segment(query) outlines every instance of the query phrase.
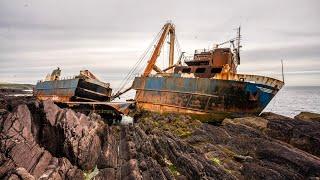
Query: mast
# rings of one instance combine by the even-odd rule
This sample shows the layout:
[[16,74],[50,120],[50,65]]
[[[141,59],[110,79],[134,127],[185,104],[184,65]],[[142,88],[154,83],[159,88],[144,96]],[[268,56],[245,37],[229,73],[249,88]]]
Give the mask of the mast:
[[283,60],[281,58],[282,71],[282,80],[284,83],[284,75],[283,64]]
[[[175,29],[173,28],[169,31],[170,33],[170,43],[169,58],[169,67],[173,66],[174,58],[174,51],[175,35]],[[172,68],[170,71],[172,72]]]

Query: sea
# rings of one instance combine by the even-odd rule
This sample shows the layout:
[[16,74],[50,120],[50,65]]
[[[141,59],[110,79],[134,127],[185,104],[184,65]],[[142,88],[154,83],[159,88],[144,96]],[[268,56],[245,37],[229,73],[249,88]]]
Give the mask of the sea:
[[290,117],[294,117],[295,116],[301,112],[307,111],[308,112],[320,113],[320,86],[284,86],[277,94],[268,105],[264,110],[263,112],[272,112],[286,116]]

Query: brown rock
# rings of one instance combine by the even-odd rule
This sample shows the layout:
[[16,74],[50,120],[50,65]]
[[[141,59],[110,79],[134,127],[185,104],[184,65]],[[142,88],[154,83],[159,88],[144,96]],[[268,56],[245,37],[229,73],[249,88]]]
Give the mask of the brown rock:
[[67,158],[80,167],[85,170],[89,170],[93,169],[96,164],[101,152],[101,143],[99,135],[103,131],[105,127],[100,125],[100,123],[96,121],[90,121],[89,117],[82,114],[76,113],[69,109],[65,110],[61,109],[54,104],[50,101],[43,101],[45,114],[46,112],[46,117],[52,126],[57,127],[63,131],[64,139],[64,144],[63,151]]
[[[26,105],[20,105],[2,121],[2,129],[0,138],[1,150],[1,165],[6,166],[0,168],[0,177],[3,177],[6,173],[8,178],[18,179],[35,178],[47,179],[47,177],[61,177],[64,179],[72,177],[77,177],[82,178],[82,172],[71,164],[68,159],[57,159],[51,155],[52,154],[36,143],[36,136],[38,135],[32,134],[38,132],[33,130],[35,124],[39,126],[38,122],[34,122],[34,117],[31,113]],[[53,168],[57,169],[55,174],[50,172]],[[37,127],[38,131],[42,127]]]
[[308,121],[320,121],[320,114],[308,112],[301,112],[301,113],[295,116],[294,119]]
[[72,165],[68,159],[64,158],[53,158],[49,165],[48,167],[47,165],[46,171],[41,175],[40,179],[84,179],[83,174],[83,172],[75,166]]
[[[308,152],[319,157],[320,157],[320,130],[319,132],[320,126],[320,121],[309,121],[294,119],[289,118],[273,114],[265,114],[264,117],[269,120],[266,132],[270,137],[286,142],[300,149]],[[302,118],[302,116],[299,117]]]
[[5,179],[12,180],[35,180],[36,178],[29,173],[28,172],[25,168],[20,167],[18,168],[17,168],[8,175]]
[[116,168],[118,164],[118,142],[116,138],[118,127],[114,126],[111,127],[107,129],[107,134],[103,142],[102,152],[101,153],[97,163],[97,167],[100,169],[111,168]]
[[99,174],[97,176],[96,175],[94,179],[99,180],[107,180],[105,179],[109,180],[108,179],[112,180],[117,179],[116,176],[116,172],[114,168],[107,168],[103,169],[99,169]]
[[131,159],[123,165],[121,167],[121,179],[135,179],[139,180],[137,179],[142,179],[142,177],[139,171],[138,164],[137,165],[137,160],[135,159]]

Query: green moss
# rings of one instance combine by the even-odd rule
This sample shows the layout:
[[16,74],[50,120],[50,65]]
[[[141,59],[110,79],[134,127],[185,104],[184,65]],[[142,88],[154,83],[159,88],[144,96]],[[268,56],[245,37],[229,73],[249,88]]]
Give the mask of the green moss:
[[226,112],[214,112],[216,113],[202,114],[190,114],[190,117],[193,119],[199,120],[199,121],[207,123],[219,124],[220,123],[226,118],[234,118],[238,117],[234,115],[234,114]]
[[192,136],[192,132],[187,128],[178,128],[174,130],[174,133],[181,138],[186,138],[190,136],[191,134]]
[[97,174],[98,176],[99,170],[96,165],[95,168],[93,170],[89,171],[85,171],[83,172],[84,178],[86,180],[90,180],[94,179],[94,178]]
[[225,147],[220,145],[218,145],[220,149],[230,157],[232,157],[236,155],[236,153]]
[[224,169],[227,173],[232,174],[232,171],[228,169]]
[[211,159],[210,157],[211,162],[217,165],[221,165],[221,161],[217,158],[216,157],[212,157]]
[[170,172],[173,176],[179,176],[180,175],[179,171],[178,171],[176,166],[172,163],[171,162],[171,161],[166,158],[163,160],[165,160],[165,164],[166,163],[168,168]]
[[172,175],[176,176],[180,175],[180,174],[177,169],[177,167],[173,164],[169,165],[168,167]]
[[[193,131],[202,124],[201,123],[201,122],[197,120],[192,120],[190,117],[189,119],[177,114],[172,114],[145,113],[143,117],[141,118],[140,122],[149,126],[155,129],[159,129],[163,131],[168,131],[172,133],[181,138],[186,138],[192,135]],[[158,120],[155,120],[151,118],[154,114],[156,114]],[[183,118],[183,120],[180,119]]]

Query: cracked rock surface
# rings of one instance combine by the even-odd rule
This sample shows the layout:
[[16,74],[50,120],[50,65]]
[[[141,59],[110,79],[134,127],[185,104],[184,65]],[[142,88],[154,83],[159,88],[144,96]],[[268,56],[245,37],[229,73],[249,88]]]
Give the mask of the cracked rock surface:
[[232,119],[226,119],[219,125],[206,124],[184,115],[177,115],[171,114],[163,115],[147,112],[136,112],[136,123],[127,125],[118,125],[108,126],[99,115],[93,113],[87,116],[67,108],[60,108],[50,101],[38,102],[30,98],[24,99],[2,99],[1,108],[5,109],[0,117],[0,179],[160,179],[320,179],[320,173],[320,120],[317,114],[302,113],[294,118],[290,118],[266,112],[259,117],[248,117]]

